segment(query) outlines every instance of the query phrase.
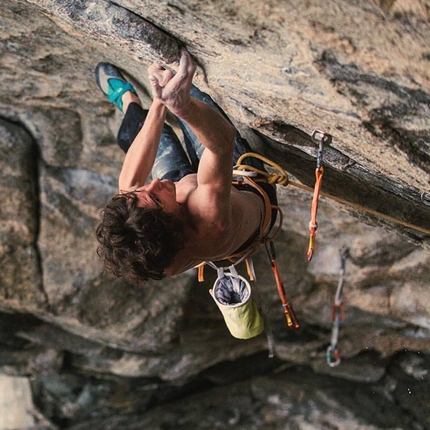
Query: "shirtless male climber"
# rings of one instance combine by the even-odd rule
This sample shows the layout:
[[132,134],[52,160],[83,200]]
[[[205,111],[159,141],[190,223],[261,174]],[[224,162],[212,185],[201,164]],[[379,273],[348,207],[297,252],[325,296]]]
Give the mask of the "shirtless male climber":
[[[95,70],[97,84],[103,92],[125,115],[118,133],[118,143],[126,154],[119,178],[119,194],[115,195],[102,212],[102,220],[97,229],[98,253],[108,270],[136,285],[148,279],[159,279],[181,273],[206,261],[220,261],[245,248],[258,238],[266,208],[262,196],[249,185],[232,186],[232,167],[240,155],[251,150],[248,143],[241,137],[222,111],[209,96],[195,87],[192,82],[196,67],[189,53],[184,49],[181,54],[178,70],[176,74],[154,63],[147,71],[152,89],[153,100],[149,110],[144,110],[134,88],[114,66],[108,63],[100,63]],[[183,132],[186,152],[170,126],[165,123],[167,109],[177,118]],[[272,185],[264,184],[271,201],[276,203],[276,193]],[[247,163],[263,170],[261,162],[252,159]]]

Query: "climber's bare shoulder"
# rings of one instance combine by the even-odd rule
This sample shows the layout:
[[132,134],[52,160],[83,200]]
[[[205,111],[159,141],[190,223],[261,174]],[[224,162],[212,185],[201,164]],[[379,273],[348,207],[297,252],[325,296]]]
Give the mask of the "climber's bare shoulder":
[[196,175],[188,175],[176,183],[177,201],[183,208],[183,220],[185,227],[185,237],[182,250],[177,255],[172,265],[165,270],[166,276],[176,275],[192,268],[205,261],[220,261],[232,254],[251,238],[257,234],[264,210],[263,200],[257,195],[251,192],[239,191],[230,185],[229,190],[229,207],[224,209],[228,212],[227,222],[222,224],[214,222],[212,217],[207,214],[208,199],[204,192],[196,192],[198,185]]

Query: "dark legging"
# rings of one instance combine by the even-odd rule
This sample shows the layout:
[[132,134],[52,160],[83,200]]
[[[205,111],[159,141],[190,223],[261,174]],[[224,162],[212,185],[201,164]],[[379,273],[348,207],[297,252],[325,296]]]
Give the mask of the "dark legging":
[[[183,177],[191,173],[196,173],[200,159],[205,148],[187,124],[179,118],[177,118],[183,133],[185,146],[187,153],[185,151],[174,131],[169,125],[164,124],[158,150],[152,171],[153,178],[168,179],[177,182]],[[127,110],[118,133],[118,144],[124,152],[127,152],[144,123],[148,111],[143,109],[137,103],[131,103]],[[235,139],[235,147],[232,162],[232,166],[236,163],[239,157],[243,154],[251,151],[249,144],[237,132]],[[222,110],[207,94],[202,92],[196,87],[192,85],[191,92],[191,96],[196,98],[211,106],[228,119]],[[246,158],[244,163],[255,167],[264,171],[264,164],[259,160],[251,158]]]

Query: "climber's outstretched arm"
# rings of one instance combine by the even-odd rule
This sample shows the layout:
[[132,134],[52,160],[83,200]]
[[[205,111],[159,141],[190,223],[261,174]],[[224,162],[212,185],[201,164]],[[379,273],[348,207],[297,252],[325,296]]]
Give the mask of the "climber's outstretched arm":
[[121,172],[119,178],[119,192],[126,192],[134,190],[144,185],[152,169],[156,156],[166,115],[166,108],[159,100],[155,99],[152,104],[149,110],[143,126],[130,147],[125,157]]
[[204,102],[190,96],[190,91],[194,74],[196,67],[191,57],[187,51],[183,49],[178,72],[174,74],[157,65],[152,66],[150,78],[153,90],[154,100],[160,100],[172,113],[186,122],[205,147],[199,165],[197,175],[198,186],[189,198],[189,205],[193,205],[193,212],[202,217],[208,222],[212,222],[220,226],[225,226],[230,220],[230,201],[232,170],[232,162],[236,130],[222,115]]
[[176,75],[157,64],[151,65],[148,70],[149,79],[153,88],[153,101],[142,128],[138,134],[127,152],[119,179],[119,186],[120,192],[126,192],[131,191],[144,185],[152,169],[156,156],[167,111],[166,107],[170,108],[173,112],[178,112],[188,103],[190,90],[195,68],[192,62],[186,60],[191,58],[185,50],[182,55],[179,70]]

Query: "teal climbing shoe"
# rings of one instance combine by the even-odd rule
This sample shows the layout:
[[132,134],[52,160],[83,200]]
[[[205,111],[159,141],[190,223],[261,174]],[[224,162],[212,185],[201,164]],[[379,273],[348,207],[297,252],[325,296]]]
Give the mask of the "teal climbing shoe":
[[126,80],[119,70],[113,65],[109,63],[102,63],[97,64],[95,71],[96,82],[101,90],[108,98],[110,102],[114,104],[122,111],[123,105],[122,100],[122,96],[125,92],[130,91],[134,94],[137,95],[136,91],[130,83],[126,81]]

